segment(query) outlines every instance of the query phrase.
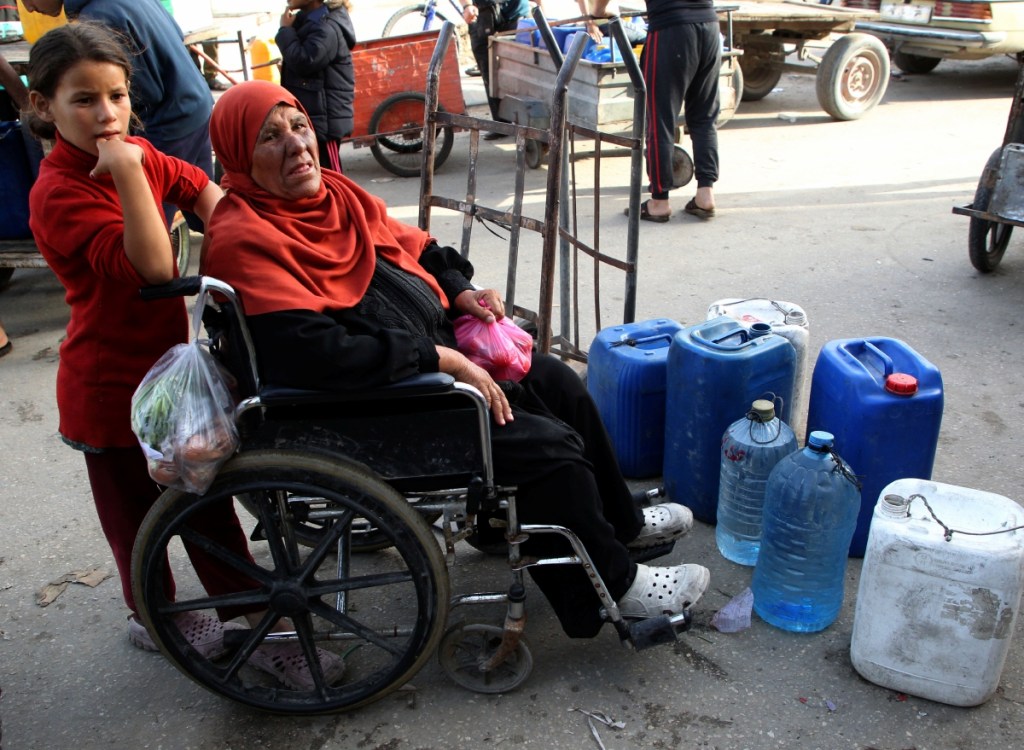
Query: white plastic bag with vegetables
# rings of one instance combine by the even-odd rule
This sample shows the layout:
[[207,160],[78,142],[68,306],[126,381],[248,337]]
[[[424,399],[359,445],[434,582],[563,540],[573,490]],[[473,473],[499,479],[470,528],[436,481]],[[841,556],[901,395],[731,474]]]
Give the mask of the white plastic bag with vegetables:
[[232,415],[234,404],[228,386],[216,360],[196,339],[192,343],[175,345],[157,361],[144,378],[133,396],[131,414],[132,428],[147,458],[150,476],[161,485],[202,495],[211,485],[220,467],[238,448],[239,438]]

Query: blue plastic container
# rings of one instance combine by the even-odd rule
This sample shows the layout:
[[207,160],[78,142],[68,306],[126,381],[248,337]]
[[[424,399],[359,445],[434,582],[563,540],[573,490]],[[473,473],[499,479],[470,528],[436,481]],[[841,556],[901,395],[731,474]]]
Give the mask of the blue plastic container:
[[905,343],[892,338],[877,337],[828,341],[819,353],[812,377],[807,420],[807,430],[825,430],[833,434],[845,457],[857,471],[862,483],[861,508],[849,552],[853,557],[863,557],[874,508],[882,489],[889,483],[902,478],[931,479],[943,408],[943,388],[940,371]]
[[792,400],[796,354],[788,339],[770,333],[770,326],[761,322],[748,328],[732,318],[720,317],[686,328],[674,336],[668,355],[663,475],[667,494],[671,500],[688,506],[700,521],[716,523],[720,473],[720,454],[722,435],[739,414],[744,414],[755,399],[781,399],[780,418],[788,423],[788,410]]
[[29,193],[34,180],[20,125],[18,121],[0,122],[0,193],[3,197],[0,201],[0,239],[7,240],[31,238],[31,233],[28,222],[29,216]]
[[729,426],[722,437],[720,480],[717,514],[716,543],[724,558],[742,565],[753,566],[756,562],[761,544],[763,509],[768,477],[779,461],[797,450],[798,446],[793,430],[776,416],[773,403],[765,400],[755,400],[747,414]]
[[683,329],[683,325],[673,320],[662,318],[606,328],[599,332],[589,350],[587,376],[587,385],[611,438],[622,471],[625,476],[639,478],[660,475],[663,466],[667,365],[668,352],[673,336]]
[[831,625],[838,616],[843,602],[847,553],[856,523],[860,498],[850,466],[832,452],[833,435],[815,430],[804,448],[779,461],[769,476],[765,497],[761,545],[751,582],[755,612],[771,625],[793,632],[817,632]]
[[515,42],[529,46],[537,47],[541,40],[540,34],[534,21],[527,19],[519,19],[515,36],[514,35]]
[[[555,40],[557,48],[565,52],[568,48],[570,42],[574,34],[579,33],[586,33],[585,27],[576,25],[565,25],[563,26],[551,26],[551,30]],[[546,44],[542,36],[537,46],[546,49]]]

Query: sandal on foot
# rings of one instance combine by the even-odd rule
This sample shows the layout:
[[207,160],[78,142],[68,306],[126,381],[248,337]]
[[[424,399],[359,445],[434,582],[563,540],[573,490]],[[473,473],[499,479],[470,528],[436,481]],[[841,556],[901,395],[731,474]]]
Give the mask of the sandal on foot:
[[[250,656],[248,661],[251,666],[274,677],[290,689],[306,691],[312,690],[316,687],[313,675],[301,646],[296,643],[284,643],[280,644],[266,643],[257,648]],[[343,676],[345,669],[345,662],[342,657],[318,647],[316,653],[325,684],[330,685],[336,682]]]
[[679,614],[699,600],[710,583],[710,572],[703,566],[690,564],[668,567],[652,567],[638,563],[635,579],[627,592],[620,598],[618,605],[621,615],[628,618],[648,618],[666,614],[670,615]]
[[[212,660],[224,655],[227,650],[224,644],[224,630],[245,629],[241,624],[232,622],[222,622],[216,618],[200,612],[191,611],[182,613],[174,617],[174,622],[184,637],[201,657]],[[129,616],[128,639],[134,646],[146,651],[157,651],[158,647],[145,627],[135,616]]]
[[696,216],[701,219],[706,220],[713,218],[715,215],[715,208],[703,208],[697,205],[695,198],[691,198],[684,208],[684,211],[689,214]]
[[693,514],[687,507],[673,502],[667,502],[643,508],[644,524],[637,537],[627,544],[628,549],[640,549],[665,544],[676,540],[688,532],[693,527]]
[[[669,221],[671,217],[671,212],[663,215],[650,213],[649,208],[649,201],[644,201],[640,206],[640,219],[646,221],[661,223],[665,223]],[[626,216],[630,215],[629,209],[627,208],[623,210]]]

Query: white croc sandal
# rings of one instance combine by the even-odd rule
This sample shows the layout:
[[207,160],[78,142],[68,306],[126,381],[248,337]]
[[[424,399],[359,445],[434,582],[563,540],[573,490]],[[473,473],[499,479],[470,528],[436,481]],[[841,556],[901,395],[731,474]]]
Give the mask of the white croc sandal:
[[[273,676],[290,689],[306,691],[312,690],[316,687],[312,673],[301,646],[296,643],[271,644],[265,643],[257,648],[248,659],[250,666]],[[331,685],[339,680],[345,672],[345,662],[343,658],[333,653],[316,647],[316,653],[326,685]]]
[[[174,623],[191,646],[205,659],[217,659],[225,654],[224,637],[225,630],[244,629],[242,624],[231,622],[223,622],[212,616],[199,612],[191,611],[182,613],[174,617]],[[139,620],[132,616],[129,620],[128,633],[129,641],[138,648],[147,651],[157,651],[158,648],[147,630]]]
[[621,597],[618,604],[621,615],[628,618],[647,618],[667,614],[672,615],[681,613],[699,600],[710,583],[710,573],[707,568],[694,564],[665,567],[654,567],[638,564],[635,579],[626,594]]
[[628,543],[627,547],[631,549],[642,549],[672,542],[686,534],[693,527],[693,515],[688,507],[672,502],[667,502],[643,508],[644,525],[636,538]]

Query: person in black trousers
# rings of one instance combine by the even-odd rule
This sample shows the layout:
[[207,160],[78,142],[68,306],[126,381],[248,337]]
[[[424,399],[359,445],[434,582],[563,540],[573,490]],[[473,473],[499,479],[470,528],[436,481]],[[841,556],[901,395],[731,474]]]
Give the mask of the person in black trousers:
[[[528,16],[530,3],[526,0],[460,0],[465,20],[469,26],[472,52],[484,84],[492,119],[496,121],[500,119],[498,114],[499,100],[491,96],[490,83],[489,38],[497,33],[516,29],[520,19]],[[483,136],[485,140],[494,140],[502,138],[504,134],[489,131]],[[542,8],[542,0],[536,0],[535,4]]]
[[[721,65],[721,39],[719,22],[712,0],[646,0],[648,11],[648,34],[640,62],[648,90],[646,156],[651,198],[641,205],[641,220],[667,222],[671,216],[669,194],[672,188],[672,160],[677,119],[681,108],[691,138],[697,187],[696,194],[684,207],[684,212],[706,220],[715,216],[714,185],[718,178],[719,171],[716,121],[720,112],[719,91],[719,73]],[[600,17],[606,13],[607,0],[593,0],[593,15]]]

